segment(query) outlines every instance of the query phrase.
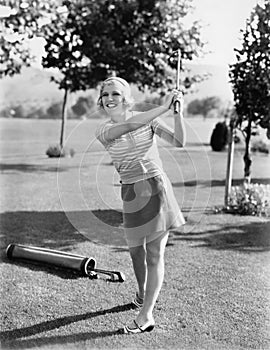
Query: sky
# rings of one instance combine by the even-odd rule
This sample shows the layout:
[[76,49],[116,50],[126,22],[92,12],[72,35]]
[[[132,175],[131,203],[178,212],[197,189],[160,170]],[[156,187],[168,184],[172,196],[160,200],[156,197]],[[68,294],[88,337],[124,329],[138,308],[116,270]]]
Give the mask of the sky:
[[195,7],[194,13],[191,17],[191,19],[201,20],[203,25],[202,33],[202,37],[204,41],[208,42],[206,49],[213,52],[211,54],[207,54],[204,58],[199,60],[199,63],[223,65],[227,65],[234,62],[235,56],[232,48],[241,48],[241,43],[240,39],[241,37],[240,30],[245,28],[246,19],[249,18],[251,11],[259,0],[193,0],[193,4]]

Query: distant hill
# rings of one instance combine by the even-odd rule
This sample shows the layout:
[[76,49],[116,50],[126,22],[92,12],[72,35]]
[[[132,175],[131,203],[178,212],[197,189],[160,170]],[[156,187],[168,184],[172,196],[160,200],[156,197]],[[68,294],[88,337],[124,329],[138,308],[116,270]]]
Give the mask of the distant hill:
[[[21,74],[13,77],[6,77],[0,80],[0,97],[1,109],[2,109],[8,106],[20,104],[39,104],[40,107],[44,106],[48,106],[52,103],[61,100],[63,96],[63,92],[58,89],[56,84],[50,81],[51,72],[34,68],[24,68]],[[207,80],[194,86],[195,92],[186,94],[186,102],[197,98],[201,98],[211,96],[218,96],[223,100],[228,100],[232,99],[232,95],[228,79],[227,71],[226,67],[210,65],[188,65],[192,73],[199,74],[210,73],[211,75]],[[72,95],[69,101],[70,104],[74,104],[78,94],[91,94],[95,99],[98,91],[92,90],[85,92],[80,92]],[[135,87],[132,88],[135,99],[143,99],[144,95]]]
[[32,104],[38,103],[41,107],[50,105],[51,103],[59,101],[63,98],[63,91],[59,90],[56,84],[50,80],[52,74],[47,71],[30,67],[32,68],[24,68],[21,74],[10,77],[6,77],[0,80],[0,87],[1,93],[0,98],[1,106],[2,108],[7,106],[27,103]]

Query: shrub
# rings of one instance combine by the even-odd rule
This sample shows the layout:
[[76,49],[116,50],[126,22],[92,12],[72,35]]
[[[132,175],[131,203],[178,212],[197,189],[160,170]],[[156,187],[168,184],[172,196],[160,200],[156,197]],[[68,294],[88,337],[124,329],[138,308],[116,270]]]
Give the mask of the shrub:
[[[187,113],[193,115],[202,115],[204,118],[209,117],[217,116],[220,112],[219,113],[221,106],[222,108],[222,101],[219,97],[215,96],[210,96],[212,97],[208,97],[201,99],[196,99],[190,102],[187,106]],[[215,110],[215,112],[211,113],[210,112],[212,111]]]
[[53,119],[59,119],[61,118],[62,108],[62,101],[58,101],[60,102],[55,102],[50,105],[47,109],[46,113],[48,118]]
[[187,113],[193,115],[200,115],[202,110],[202,104],[201,100],[197,99],[196,99],[192,101],[187,105]]
[[[34,102],[29,101],[22,104],[8,106],[1,110],[0,115],[1,117],[10,118],[27,118],[32,119],[32,118],[36,119],[61,118],[61,103],[59,103],[59,108],[57,104],[58,103],[53,103],[49,109],[46,105],[35,102]],[[57,107],[59,109],[56,111]]]
[[58,145],[53,145],[49,146],[49,147],[46,152],[46,155],[51,158],[56,158],[69,156],[72,157],[74,156],[75,152],[73,149],[62,148],[61,146],[57,144]]
[[31,118],[40,119],[46,119],[47,117],[47,116],[43,108],[42,107],[35,109],[31,109],[31,110],[27,116],[27,117],[31,119]]
[[0,115],[1,117],[6,118],[24,118],[26,117],[26,113],[24,108],[20,105],[11,105],[13,106],[8,106],[1,110]]
[[258,140],[254,142],[253,143],[251,147],[251,151],[254,152],[260,152],[264,153],[269,154],[269,146],[262,140]]
[[228,142],[228,128],[226,124],[226,122],[218,122],[215,126],[215,127],[212,133],[210,141],[210,144],[214,152],[215,151],[221,151],[224,149]]
[[72,112],[78,117],[81,117],[86,114],[90,112],[90,110],[94,107],[95,103],[93,97],[91,96],[83,97],[85,96],[80,96],[77,100],[75,104],[71,107]]
[[227,212],[243,215],[266,216],[270,216],[270,185],[265,185],[255,183],[257,184],[244,184],[241,186],[234,186],[232,187],[228,202],[228,206],[226,209]]

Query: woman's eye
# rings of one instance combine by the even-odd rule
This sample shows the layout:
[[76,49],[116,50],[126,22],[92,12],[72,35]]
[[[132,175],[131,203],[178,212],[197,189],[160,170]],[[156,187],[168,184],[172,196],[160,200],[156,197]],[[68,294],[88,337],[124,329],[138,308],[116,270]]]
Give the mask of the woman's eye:
[[101,97],[105,97],[109,95],[107,93],[103,93]]
[[113,96],[120,96],[121,94],[117,92],[113,93]]

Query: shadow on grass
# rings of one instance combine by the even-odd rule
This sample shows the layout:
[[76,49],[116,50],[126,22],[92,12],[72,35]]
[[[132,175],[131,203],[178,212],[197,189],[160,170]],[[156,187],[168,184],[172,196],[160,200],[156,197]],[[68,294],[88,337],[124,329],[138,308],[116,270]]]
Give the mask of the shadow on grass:
[[208,143],[197,141],[199,142],[188,142],[186,143],[186,147],[192,147],[196,146],[198,147],[205,146],[209,146],[210,148],[210,144]]
[[[61,166],[58,164],[54,165],[54,166],[50,165],[38,164],[18,163],[14,164],[13,162],[12,164],[6,163],[0,163],[0,171],[4,173],[17,173],[15,172],[31,173],[38,172],[36,173],[45,172],[53,172],[55,173],[64,172],[74,168],[76,169],[79,167],[76,165],[67,165]],[[80,165],[80,169],[84,167]]]
[[50,212],[22,211],[16,212],[6,212],[0,214],[1,232],[1,243],[0,241],[1,248],[5,248],[8,244],[13,243],[34,245],[44,247],[51,249],[65,249],[70,250],[77,244],[75,243],[86,241],[85,237],[79,234],[67,218],[64,212]]
[[[0,259],[6,263],[10,263],[28,267],[33,270],[42,269],[49,273],[55,274],[62,278],[73,279],[82,276],[71,271],[67,272],[59,268],[53,268],[47,264],[42,267],[34,263],[28,264],[21,261],[12,261],[7,259],[6,254],[6,248],[9,244],[13,243],[32,246],[36,246],[49,249],[53,249],[68,252],[73,251],[79,243],[91,241],[95,243],[115,247],[121,247],[126,246],[123,232],[118,227],[122,222],[122,214],[113,210],[99,210],[95,211],[77,211],[65,213],[66,212],[40,212],[30,211],[8,212],[0,214],[1,232],[1,243],[0,241],[1,252]],[[78,227],[83,229],[84,234],[81,234]]]
[[[112,228],[118,228],[122,223],[122,213],[115,210],[90,210],[88,211],[72,211],[68,212],[56,211],[28,211],[6,212],[0,214],[1,236],[1,240],[0,245],[2,249],[11,243],[36,245],[50,249],[58,249],[70,251],[75,247],[77,243],[84,242],[92,239],[101,244],[107,244],[112,246],[116,246],[120,239],[116,234],[112,237],[111,232]],[[86,233],[80,234],[80,228],[83,228]],[[124,239],[121,235],[122,241],[125,245]]]
[[65,169],[60,168],[57,166],[48,166],[32,164],[25,164],[21,163],[15,164],[9,164],[1,163],[0,166],[0,171],[3,172],[24,172],[28,173],[37,172],[61,172],[65,170]]
[[4,263],[9,263],[16,266],[26,268],[34,272],[37,271],[42,271],[47,273],[48,274],[53,275],[65,280],[73,280],[81,278],[89,278],[82,273],[82,272],[68,268],[61,267],[52,265],[48,263],[42,262],[38,262],[27,260],[20,260],[22,259],[16,260],[7,260],[7,258],[3,258]]
[[119,227],[123,223],[123,219],[122,212],[114,210],[93,210],[92,212],[98,219],[104,223],[115,227]]
[[[180,182],[176,182],[172,183],[173,187],[193,187],[197,186],[208,187],[224,187],[225,185],[225,179],[223,180],[201,180],[197,179],[199,180],[195,180]],[[266,184],[270,184],[270,178],[253,178],[251,182],[253,183]],[[243,179],[233,179],[232,184],[234,186],[238,186],[242,184],[243,184]]]
[[78,322],[107,314],[123,312],[130,310],[134,308],[133,303],[128,304],[120,305],[112,308],[78,315],[67,316],[52,320],[39,323],[35,325],[13,330],[5,331],[0,333],[0,338],[2,341],[2,345],[8,348],[18,349],[29,348],[45,345],[49,345],[66,344],[72,342],[76,342],[105,337],[121,333],[121,330],[97,332],[88,332],[71,335],[56,336],[50,337],[45,337],[27,340],[20,338],[31,337],[35,335],[53,330]]
[[263,252],[270,251],[270,222],[258,222],[254,223],[249,223],[242,225],[224,225],[217,229],[210,229],[203,232],[192,231],[192,233],[183,235],[180,233],[174,232],[174,240],[183,240],[195,243],[198,243],[194,247],[206,247],[219,250],[235,250],[246,253]]

